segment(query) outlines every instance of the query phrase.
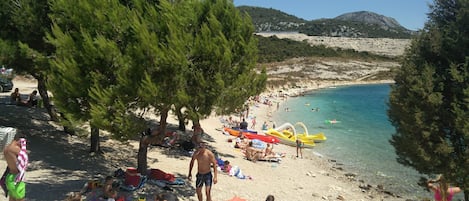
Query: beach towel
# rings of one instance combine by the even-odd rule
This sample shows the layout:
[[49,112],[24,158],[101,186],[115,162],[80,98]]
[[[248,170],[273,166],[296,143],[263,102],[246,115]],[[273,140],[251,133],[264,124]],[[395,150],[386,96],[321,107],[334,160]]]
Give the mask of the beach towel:
[[127,191],[134,191],[139,189],[142,188],[147,181],[149,179],[145,176],[141,176],[139,184],[137,186],[121,184],[120,187],[120,189]]
[[244,175],[241,170],[238,166],[234,166],[230,169],[229,174],[230,176],[234,176],[238,178],[239,179],[246,179],[250,177]]
[[28,162],[28,156],[26,150],[26,139],[22,138],[19,139],[20,145],[20,151],[17,157],[17,161],[16,165],[19,172],[16,176],[15,181],[15,182],[19,182],[23,180],[26,170]]
[[159,169],[151,169],[150,172],[150,178],[152,179],[159,180],[163,180],[167,181],[172,182],[175,180],[175,176],[173,174],[167,173]]
[[171,185],[175,186],[180,185],[185,185],[185,182],[183,178],[179,178],[179,177],[172,181],[162,180],[150,179],[147,181],[148,183],[156,185],[160,187],[163,187],[167,185]]

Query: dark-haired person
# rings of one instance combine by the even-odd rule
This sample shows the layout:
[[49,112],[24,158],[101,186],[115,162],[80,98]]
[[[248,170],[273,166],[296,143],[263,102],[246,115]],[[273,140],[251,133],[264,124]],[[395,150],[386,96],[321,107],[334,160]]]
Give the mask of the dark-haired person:
[[26,190],[26,185],[23,180],[28,162],[28,157],[26,147],[26,140],[23,135],[17,133],[11,143],[7,145],[4,149],[4,157],[7,163],[7,169],[4,174],[5,176],[5,185],[10,201],[23,201],[25,197]]
[[266,201],[274,201],[275,199],[273,195],[269,195],[266,197]]
[[248,124],[243,117],[241,124],[240,122],[239,129],[242,130],[247,130],[248,128]]
[[15,91],[11,93],[10,98],[10,103],[12,104],[19,105],[21,102],[21,96],[19,92],[19,88],[15,88],[14,90]]
[[[192,179],[192,169],[196,160],[198,165],[197,169],[196,180],[196,190],[197,196],[199,201],[203,201],[202,188],[205,184],[206,201],[211,201],[211,191],[212,181],[215,185],[217,182],[217,162],[214,154],[210,150],[206,149],[206,145],[205,142],[201,142],[197,151],[193,155],[190,164],[188,178],[190,182]],[[213,174],[212,176],[211,166],[213,169]]]
[[34,90],[28,97],[26,104],[27,106],[32,107],[36,107],[38,103],[37,96],[37,90]]

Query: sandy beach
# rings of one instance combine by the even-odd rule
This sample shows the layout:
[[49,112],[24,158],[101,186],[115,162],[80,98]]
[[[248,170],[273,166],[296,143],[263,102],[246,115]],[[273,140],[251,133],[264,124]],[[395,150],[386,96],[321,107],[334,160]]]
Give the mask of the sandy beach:
[[[357,181],[352,173],[347,172],[335,160],[326,158],[314,153],[314,148],[305,150],[303,159],[296,157],[296,148],[279,144],[274,146],[274,151],[287,154],[279,163],[273,162],[259,161],[255,163],[245,159],[240,151],[234,148],[234,143],[227,140],[234,138],[221,133],[222,125],[221,118],[228,118],[214,115],[200,122],[205,132],[203,140],[208,142],[209,148],[217,153],[224,160],[229,160],[232,164],[240,167],[245,175],[250,175],[252,179],[239,179],[219,172],[218,181],[212,188],[212,196],[214,201],[226,201],[236,196],[250,201],[265,200],[266,196],[270,194],[275,196],[275,200],[295,201],[324,200],[404,200],[380,187],[367,184],[366,181]],[[0,109],[2,114],[0,120],[1,126],[15,127],[28,136],[29,140],[30,162],[26,176],[27,190],[27,200],[64,200],[69,192],[79,191],[86,182],[93,179],[102,179],[107,175],[112,175],[114,171],[120,168],[124,170],[129,167],[136,167],[138,144],[137,139],[126,142],[119,142],[111,139],[105,134],[101,132],[101,144],[104,154],[92,156],[88,154],[89,140],[87,136],[70,136],[64,133],[61,127],[48,120],[48,116],[43,108],[28,108],[5,104],[9,97],[10,92],[0,93],[1,102]],[[185,185],[171,186],[171,190],[165,190],[153,184],[148,183],[142,188],[131,193],[134,197],[143,196],[149,199],[161,192],[166,192],[174,194],[181,200],[197,200],[195,193],[195,180],[187,182],[190,156],[179,148],[151,147],[148,151],[148,162],[149,168],[156,168],[185,180]],[[275,108],[271,108],[264,104],[256,104],[251,107],[249,116],[255,116],[257,121],[256,130],[260,130],[264,121],[270,122],[269,113],[275,112]],[[14,83],[25,96],[35,89],[36,82],[28,79],[15,79]],[[321,84],[310,84],[300,90],[312,90],[316,88],[326,87],[332,84],[326,82]],[[168,120],[171,127],[175,127],[177,122],[172,115]],[[348,82],[342,83],[334,82],[333,85],[348,84],[367,84],[363,82]],[[272,100],[283,102],[283,98],[273,96]],[[192,130],[188,130],[182,138],[190,136]],[[3,159],[0,165],[2,169],[7,165]],[[1,195],[0,200],[8,200]],[[191,122],[186,128],[192,127]],[[235,119],[240,117],[232,115]],[[251,124],[250,118],[246,120]],[[268,90],[264,95],[269,95]],[[157,119],[154,115],[153,120]]]

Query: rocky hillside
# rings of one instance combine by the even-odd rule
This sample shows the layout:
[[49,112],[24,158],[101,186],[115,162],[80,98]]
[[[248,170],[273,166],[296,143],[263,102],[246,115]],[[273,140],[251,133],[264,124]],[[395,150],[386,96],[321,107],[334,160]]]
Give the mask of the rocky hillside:
[[360,11],[358,12],[354,12],[343,14],[334,18],[334,19],[338,20],[347,21],[362,22],[362,23],[378,25],[384,29],[394,28],[395,29],[406,29],[398,23],[394,18],[383,16],[385,15],[380,15],[376,13],[365,11]]
[[323,57],[319,56],[309,57],[300,57],[289,59],[283,61],[260,64],[259,70],[265,66],[268,76],[268,89],[281,87],[285,88],[310,87],[314,87],[324,85],[335,85],[364,83],[391,82],[394,78],[393,70],[400,67],[399,58],[404,52],[405,48],[409,46],[410,40],[406,39],[368,38],[349,38],[339,37],[309,36],[297,33],[258,33],[257,35],[268,37],[277,37],[283,39],[288,39],[312,45],[322,45],[339,49],[353,49],[360,52],[370,52],[390,56],[396,59],[390,60],[375,60],[356,58],[334,57]]
[[250,15],[255,26],[257,32],[297,32],[312,36],[352,37],[381,38],[410,38],[416,33],[403,27],[394,19],[374,13],[365,11],[345,14],[332,19],[320,19],[308,21],[286,13],[277,10],[258,7],[245,6],[241,6],[237,9]]

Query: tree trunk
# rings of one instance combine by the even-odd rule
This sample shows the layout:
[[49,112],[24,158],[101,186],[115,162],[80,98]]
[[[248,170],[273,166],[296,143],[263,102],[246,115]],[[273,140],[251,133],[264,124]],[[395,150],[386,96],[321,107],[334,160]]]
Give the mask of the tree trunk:
[[167,120],[169,109],[170,108],[166,108],[161,111],[160,120],[160,125],[159,129],[160,133],[162,136],[159,136],[160,138],[164,138],[165,134],[166,134]]
[[149,143],[148,138],[148,136],[143,136],[143,134],[140,138],[139,148],[137,158],[137,171],[141,174],[146,175],[146,171],[148,166],[147,161],[147,152]]
[[90,143],[91,141],[90,153],[99,153],[101,152],[99,138],[99,128],[97,128],[93,126],[91,126],[91,132]]
[[187,130],[186,129],[185,123],[185,119],[182,112],[181,113],[181,108],[177,108],[179,109],[176,109],[176,114],[178,118],[179,123],[178,128],[178,130],[183,131]]
[[47,88],[46,84],[47,80],[46,80],[45,76],[35,76],[38,82],[38,87],[37,85],[38,91],[43,101],[43,105],[46,109],[48,114],[50,115],[50,119],[55,122],[58,122],[59,119],[57,114],[50,102],[50,99],[47,92]]
[[464,190],[464,199],[465,201],[469,201],[469,190]]

